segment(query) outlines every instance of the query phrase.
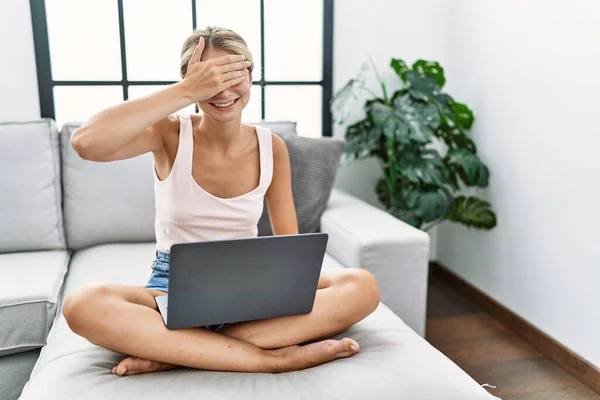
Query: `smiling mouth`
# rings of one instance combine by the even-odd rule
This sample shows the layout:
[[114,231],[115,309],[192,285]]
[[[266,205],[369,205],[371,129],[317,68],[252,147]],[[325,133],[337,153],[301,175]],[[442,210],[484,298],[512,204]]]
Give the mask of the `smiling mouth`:
[[210,103],[213,107],[221,111],[223,111],[231,109],[239,99],[240,98],[227,102],[217,103]]

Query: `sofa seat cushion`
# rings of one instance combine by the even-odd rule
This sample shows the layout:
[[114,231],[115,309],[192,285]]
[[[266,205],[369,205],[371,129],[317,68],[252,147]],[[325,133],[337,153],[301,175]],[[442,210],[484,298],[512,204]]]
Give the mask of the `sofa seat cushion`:
[[[74,334],[69,328],[63,316],[59,316],[21,397],[22,400],[53,399],[69,400],[82,398],[83,393],[86,399],[121,399],[125,398],[194,400],[199,399],[424,399],[489,399],[493,398],[464,372],[410,329],[382,303],[372,315],[337,337],[351,336],[361,344],[361,352],[352,358],[339,360],[311,369],[285,374],[233,373],[185,369],[120,378],[109,371],[125,356],[103,349]],[[109,280],[124,284],[143,284],[147,278],[153,255],[153,245],[130,244],[126,245],[108,245],[87,249],[74,255],[65,289],[67,294],[87,283]],[[327,256],[324,268],[341,268],[338,263]]]
[[0,356],[43,347],[57,310],[57,301],[67,268],[69,257],[68,252],[63,250],[0,254],[0,275],[2,279],[2,289],[0,293]]

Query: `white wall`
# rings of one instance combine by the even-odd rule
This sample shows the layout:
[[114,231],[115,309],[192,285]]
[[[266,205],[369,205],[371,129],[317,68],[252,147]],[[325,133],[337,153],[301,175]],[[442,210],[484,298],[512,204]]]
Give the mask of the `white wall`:
[[19,0],[4,0],[0,6],[0,54],[2,60],[0,64],[0,121],[11,121],[36,119],[40,117],[39,102],[35,58],[29,1]]
[[598,121],[600,102],[600,4],[596,0],[562,1],[527,1],[511,0],[481,1],[456,0],[448,7],[445,55],[449,92],[472,107],[477,117],[473,134],[481,155],[491,169],[491,186],[486,194],[497,210],[499,221],[497,228],[489,233],[467,229],[454,225],[442,225],[439,232],[438,258],[442,263],[498,301],[594,364],[600,367],[600,250],[598,230],[600,223],[600,125]]

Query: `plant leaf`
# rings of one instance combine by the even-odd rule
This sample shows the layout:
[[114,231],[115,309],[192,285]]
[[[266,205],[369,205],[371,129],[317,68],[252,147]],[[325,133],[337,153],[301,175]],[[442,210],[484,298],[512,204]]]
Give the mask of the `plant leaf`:
[[472,111],[464,104],[456,102],[452,102],[451,107],[456,117],[456,121],[462,128],[467,129],[471,128],[474,120],[474,116]]
[[434,99],[437,103],[440,108],[442,113],[447,117],[452,117],[454,112],[452,108],[452,103],[453,105],[454,101],[452,97],[445,93],[439,93],[438,95],[434,96]]
[[440,89],[443,87],[446,81],[444,74],[444,70],[438,62],[433,61],[429,61],[420,59],[413,64],[412,69],[416,71],[419,75],[424,76],[431,77],[437,84]]
[[417,187],[406,187],[404,194],[408,208],[411,210],[420,218],[425,222],[433,221],[443,217],[448,213],[453,200],[452,194],[445,187],[441,186],[424,189]]
[[462,223],[468,227],[472,227],[489,230],[495,227],[497,223],[496,215],[491,209],[491,207],[489,203],[476,197],[471,197],[459,196],[455,198],[449,211],[446,215],[446,219],[455,222]]
[[357,93],[358,89],[357,81],[353,80],[348,81],[346,85],[334,95],[330,102],[330,109],[334,123],[343,124],[349,116],[349,111],[352,105],[358,97]]
[[374,129],[372,122],[367,119],[364,119],[348,127],[346,131],[345,153],[352,159],[363,159],[375,155],[378,149],[380,133],[377,129]]
[[422,76],[417,72],[410,69],[407,73],[407,81],[410,83],[409,88],[412,90],[411,93],[419,92],[425,95],[429,98],[439,95],[441,92],[441,88],[433,78],[428,76]]
[[475,186],[484,187],[488,186],[489,180],[489,171],[477,155],[465,149],[450,149],[446,156],[445,161],[450,170],[450,174],[461,178],[464,183],[468,186]]
[[403,82],[406,82],[407,78],[407,74],[410,69],[407,65],[402,59],[398,59],[392,58],[390,65],[392,69],[393,69]]
[[385,178],[381,178],[378,182],[376,186],[376,191],[378,195],[378,197],[382,204],[388,209],[392,207],[392,203],[393,203],[391,195],[388,186],[387,182]]
[[401,176],[406,180],[412,183],[440,186],[448,182],[449,178],[449,174],[448,169],[443,160],[437,151],[433,149],[422,151],[416,150],[406,151],[398,161],[398,170]]
[[365,88],[366,80],[366,74],[369,68],[367,63],[363,63],[359,72],[355,78],[349,80],[344,87],[337,92],[330,101],[330,109],[334,123],[344,124],[350,113],[351,107],[358,98],[359,92]]
[[410,139],[422,143],[427,143],[432,139],[434,132],[440,125],[440,116],[436,107],[430,103],[416,100],[405,91],[397,91],[392,100],[395,111],[401,115],[410,128]]
[[407,142],[409,139],[409,125],[402,115],[396,112],[396,110],[382,101],[379,99],[367,102],[366,107],[368,117],[372,120],[374,126],[382,132],[385,136],[394,138],[401,142]]
[[466,135],[463,130],[467,130],[471,129],[475,118],[473,113],[467,105],[453,101],[452,97],[445,93],[438,93],[431,98],[438,105],[442,118],[443,123],[448,129],[449,136],[457,136],[458,140],[454,141],[450,140],[449,145],[465,137],[470,144],[465,144],[474,152],[475,145]]
[[390,192],[386,178],[384,177],[379,180],[376,186],[376,190],[380,201],[387,209],[398,208],[402,208],[406,209],[407,206],[402,195],[402,189],[400,181],[396,182],[396,188],[393,197]]
[[389,190],[387,186],[387,181],[383,178],[381,178],[377,183],[376,188],[376,192],[381,203],[388,209],[391,207],[391,198]]
[[405,203],[401,194],[402,192],[401,187],[397,187],[396,193],[394,197],[391,196],[386,179],[383,178],[378,181],[376,188],[379,200],[385,207],[386,211],[395,217],[415,227],[419,228],[422,224],[422,219],[417,216],[416,213],[409,209]]
[[422,92],[412,88],[411,88],[408,90],[410,94],[414,99],[419,100],[425,102],[429,102],[431,98],[428,94]]
[[435,135],[440,138],[445,142],[448,147],[453,148],[462,148],[467,150],[475,154],[477,153],[477,148],[475,144],[472,140],[461,128],[457,127],[451,127],[444,123],[440,125],[439,129],[435,131]]

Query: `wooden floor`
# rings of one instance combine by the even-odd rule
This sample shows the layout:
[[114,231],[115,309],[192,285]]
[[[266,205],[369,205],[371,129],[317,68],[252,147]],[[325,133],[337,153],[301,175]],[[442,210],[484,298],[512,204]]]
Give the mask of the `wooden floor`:
[[426,339],[481,384],[488,383],[497,389],[487,388],[489,392],[504,400],[516,399],[523,400],[585,400],[589,399],[600,400],[600,395],[595,393],[545,357],[498,322],[437,278],[431,278],[429,286],[427,330]]

